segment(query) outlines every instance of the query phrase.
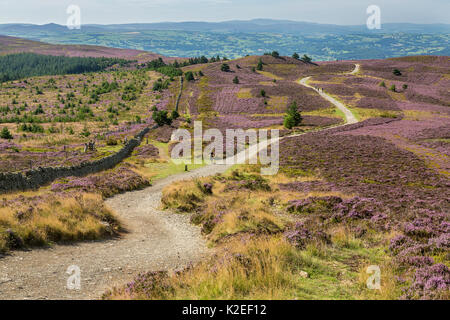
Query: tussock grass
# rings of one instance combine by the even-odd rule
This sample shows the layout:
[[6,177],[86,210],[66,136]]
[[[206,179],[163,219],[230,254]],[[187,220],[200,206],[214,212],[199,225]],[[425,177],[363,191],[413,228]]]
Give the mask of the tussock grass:
[[[309,296],[311,279],[306,279],[299,276],[303,268],[310,269],[316,269],[319,273],[324,267],[320,260],[311,253],[298,251],[280,237],[264,237],[259,239],[234,241],[226,247],[221,247],[215,257],[181,273],[168,275],[163,281],[165,286],[168,290],[161,292],[155,288],[150,290],[140,289],[151,287],[150,283],[144,284],[135,290],[116,289],[106,294],[104,298],[115,299],[212,299],[260,299],[264,300],[277,299],[294,299]],[[329,294],[322,297],[332,298]]]
[[[162,207],[184,213],[189,212],[193,223],[201,226],[202,232],[215,250],[215,254],[196,265],[180,271],[142,274],[126,287],[112,289],[104,295],[106,299],[263,299],[392,299],[399,296],[394,276],[396,271],[391,265],[385,250],[387,238],[377,233],[367,232],[365,237],[357,237],[352,231],[352,226],[338,223],[316,227],[314,221],[320,221],[321,212],[314,213],[317,217],[301,214],[289,214],[286,210],[289,201],[306,197],[335,195],[343,198],[351,196],[336,192],[312,192],[280,191],[278,185],[296,181],[303,182],[321,180],[313,175],[293,176],[285,172],[272,177],[257,177],[258,166],[245,166],[231,169],[224,175],[174,183],[163,190]],[[314,238],[307,241],[305,246],[301,248],[288,241],[285,233],[307,217],[311,219],[307,226],[312,232],[323,231],[330,235],[330,242]],[[366,282],[369,275],[366,271],[368,265],[379,265],[382,270],[382,290],[367,289]]]
[[112,212],[105,207],[101,196],[96,194],[86,194],[64,197],[63,198],[51,197],[47,198],[35,206],[29,206],[25,205],[0,207],[0,250],[4,251],[26,247],[48,245],[55,242],[65,242],[85,240],[93,240],[98,239],[115,234],[119,228],[119,224]]
[[199,189],[194,181],[181,181],[164,188],[161,202],[165,210],[171,208],[181,212],[191,212],[197,209],[204,202],[206,195]]
[[[356,257],[371,259],[380,257],[380,251],[363,249],[353,250],[325,246],[317,243],[310,244],[305,250],[298,250],[280,236],[264,236],[255,238],[241,237],[218,247],[215,255],[193,267],[184,270],[159,274],[148,274],[143,281],[131,284],[125,288],[115,288],[104,295],[103,299],[172,300],[184,299],[191,300],[232,299],[241,300],[252,299],[271,300],[324,299],[373,299],[394,298],[395,283],[387,280],[382,275],[382,290],[368,290],[366,286],[367,276],[365,263],[360,266],[354,264]],[[385,268],[382,264],[383,273]]]

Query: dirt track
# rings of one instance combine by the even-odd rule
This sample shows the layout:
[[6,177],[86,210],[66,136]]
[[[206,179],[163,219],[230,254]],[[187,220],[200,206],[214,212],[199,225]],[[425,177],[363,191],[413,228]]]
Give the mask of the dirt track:
[[[65,246],[58,245],[48,249],[36,249],[26,252],[16,251],[0,260],[0,299],[96,299],[107,289],[116,284],[121,285],[130,280],[138,273],[153,270],[173,270],[199,260],[208,252],[205,242],[202,238],[199,229],[189,223],[189,216],[159,211],[162,188],[173,182],[198,176],[203,176],[225,171],[226,167],[213,165],[195,171],[172,176],[158,182],[153,186],[143,190],[122,194],[108,200],[107,205],[117,212],[120,219],[129,231],[122,239],[107,241],[88,242]],[[69,275],[65,273],[70,265],[78,265],[81,270],[81,290],[68,290],[66,285]]]

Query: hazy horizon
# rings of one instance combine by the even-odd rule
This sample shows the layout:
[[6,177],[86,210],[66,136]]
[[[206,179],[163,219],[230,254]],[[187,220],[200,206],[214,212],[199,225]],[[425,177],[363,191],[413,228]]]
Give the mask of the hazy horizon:
[[[305,23],[327,25],[327,23],[323,23],[311,21],[301,20],[278,19],[262,18],[253,18],[248,20],[240,19],[214,21],[191,20],[179,21],[170,21],[148,22],[141,22],[139,21],[135,22],[113,23],[83,23],[83,25],[92,26],[98,25],[101,26],[117,25],[150,24],[177,23],[216,23],[239,22],[249,22],[259,20],[286,21],[286,22]],[[43,26],[53,24],[64,26],[66,25],[63,23],[50,22],[44,23],[38,23],[16,22],[12,22],[4,23],[0,22],[0,25],[4,25],[15,24]],[[434,25],[449,25],[450,22],[446,23],[442,22],[419,23],[411,22],[389,22],[383,24],[401,24]],[[334,24],[330,23],[329,25],[348,26],[359,26],[364,25],[364,23],[358,24]]]
[[415,0],[377,0],[349,0],[337,2],[333,0],[280,0],[276,2],[265,0],[119,0],[42,0],[38,2],[33,0],[22,0],[18,1],[0,0],[0,9],[3,14],[0,17],[0,24],[18,23],[23,24],[36,24],[41,25],[51,23],[65,25],[68,15],[65,11],[70,4],[78,5],[81,9],[82,24],[99,24],[104,25],[113,24],[148,23],[173,22],[221,22],[235,20],[242,20],[267,19],[342,25],[362,25],[366,23],[367,16],[366,11],[367,7],[374,4],[380,6],[382,23],[398,23],[431,24],[439,23],[450,24],[450,2],[446,0],[434,0],[426,2]]

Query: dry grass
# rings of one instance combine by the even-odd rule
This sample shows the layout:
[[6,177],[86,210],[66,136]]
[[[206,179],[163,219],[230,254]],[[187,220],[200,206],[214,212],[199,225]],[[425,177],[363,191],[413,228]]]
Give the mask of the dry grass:
[[359,108],[353,107],[352,106],[351,111],[355,113],[357,118],[361,121],[366,120],[372,118],[380,117],[387,118],[395,118],[399,116],[400,116],[401,112],[397,111],[388,111],[376,109]]
[[247,242],[235,241],[229,246],[220,248],[217,257],[210,261],[206,261],[177,275],[173,274],[163,280],[165,288],[171,288],[164,291],[153,289],[150,297],[138,290],[130,292],[123,290],[115,290],[106,296],[111,299],[192,299],[196,300],[207,299],[285,299],[294,295],[296,282],[300,279],[295,275],[297,267],[291,260],[291,256],[296,254],[295,250],[290,245],[279,238],[266,238]]
[[288,97],[286,96],[272,96],[268,99],[267,104],[267,109],[271,110],[275,112],[282,112],[286,110],[288,103]]
[[[312,192],[307,194],[293,191],[280,191],[277,185],[297,181],[312,181],[320,179],[313,176],[303,176],[291,177],[283,173],[260,180],[255,176],[259,166],[245,166],[230,171],[223,175],[176,183],[163,190],[163,206],[181,212],[194,212],[190,219],[193,223],[201,225],[203,233],[216,249],[213,257],[181,272],[170,272],[164,275],[152,273],[142,277],[128,287],[116,288],[106,294],[106,299],[263,299],[393,299],[399,296],[394,277],[394,270],[388,271],[389,261],[384,248],[384,235],[371,236],[377,245],[371,245],[370,239],[356,238],[349,227],[342,224],[332,224],[321,230],[331,235],[331,244],[314,239],[304,248],[297,248],[286,241],[282,233],[298,221],[304,219],[305,215],[294,215],[286,213],[286,206],[290,200],[316,196],[336,195],[344,198],[352,196],[336,192]],[[382,269],[382,290],[369,290],[364,283],[368,279],[364,273],[368,265],[380,265]],[[236,188],[236,180],[241,183],[249,181],[260,186],[254,189]],[[212,193],[205,191],[205,184],[213,184]]]
[[253,98],[253,96],[251,92],[252,88],[241,88],[237,94],[236,94],[238,99],[249,99]]
[[[22,246],[37,246],[46,245],[56,242],[63,242],[98,239],[116,233],[119,228],[119,224],[112,212],[105,207],[101,196],[96,194],[80,194],[80,195],[58,198],[55,196],[50,196],[35,206],[25,205],[0,207],[0,234],[2,235],[0,243],[0,250],[5,251],[11,249],[19,248]],[[6,230],[10,229],[18,241],[12,241],[7,235]]]
[[190,212],[198,208],[201,203],[204,202],[206,196],[196,185],[194,181],[190,180],[191,181],[180,181],[173,184],[167,187],[163,190],[163,194],[161,200],[162,205],[165,210],[171,208],[181,212]]
[[[380,275],[380,289],[370,290],[364,290],[363,293],[362,298],[366,299],[379,300],[395,300],[402,294],[397,284],[395,267],[390,259],[386,258],[379,266],[381,274]],[[365,288],[367,284],[367,281],[371,275],[371,274],[367,272],[369,266],[374,265],[370,263],[362,265],[359,271],[359,280],[361,288]]]
[[445,118],[449,119],[450,117],[446,114],[441,113],[437,112],[424,111],[414,110],[404,110],[405,120],[420,121],[429,120],[435,118]]
[[276,75],[272,73],[265,71],[256,71],[260,74],[268,78],[276,80],[283,80],[283,78]]
[[[334,271],[327,270],[328,266],[320,255],[324,254],[319,248],[300,251],[296,249],[280,237],[264,237],[259,239],[234,241],[223,247],[219,248],[217,256],[179,274],[171,274],[158,283],[140,284],[138,290],[115,289],[104,296],[109,299],[152,299],[156,300],[175,299],[199,300],[206,299],[256,299],[260,300],[315,299],[337,299],[348,298],[359,290],[357,283],[340,282],[329,276],[338,276]],[[300,273],[308,270],[308,278],[301,277]],[[166,290],[159,290],[163,285]]]

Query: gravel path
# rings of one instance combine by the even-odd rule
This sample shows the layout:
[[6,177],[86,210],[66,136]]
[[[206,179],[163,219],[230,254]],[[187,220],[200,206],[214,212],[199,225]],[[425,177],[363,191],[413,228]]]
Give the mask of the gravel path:
[[[307,77],[300,80],[299,83],[304,86],[310,88],[314,90],[325,99],[334,104],[337,108],[343,112],[346,118],[347,125],[348,124],[353,124],[358,122],[358,121],[352,112],[342,103],[328,94],[308,84],[308,80],[309,81],[311,77]],[[356,63],[355,68],[352,72],[348,73],[349,75],[353,75],[359,72],[360,70],[360,65]]]
[[[98,299],[104,291],[116,285],[120,286],[133,279],[136,274],[154,270],[174,270],[200,260],[210,253],[199,229],[190,223],[188,215],[173,214],[159,210],[162,189],[173,182],[222,173],[232,165],[222,165],[212,164],[193,171],[177,174],[156,182],[153,186],[139,191],[129,192],[107,200],[107,205],[114,210],[125,227],[129,232],[119,239],[113,240],[86,242],[69,245],[56,245],[50,248],[27,251],[15,251],[8,255],[0,258],[0,299]],[[68,290],[67,285],[68,275],[66,270],[72,265],[79,266],[81,273],[81,290]],[[299,83],[315,90],[323,97],[334,104],[345,113],[348,123],[358,122],[352,113],[341,103],[330,96],[307,84],[308,78],[304,78]],[[250,158],[258,153],[258,145],[252,146],[237,156],[241,161],[245,154]],[[272,139],[269,144],[277,140]]]
[[[209,253],[199,229],[190,223],[188,215],[173,214],[159,210],[162,188],[176,181],[223,172],[229,167],[213,165],[192,171],[172,176],[157,182],[151,187],[138,191],[122,194],[107,200],[107,205],[118,213],[119,218],[130,232],[116,240],[87,242],[64,246],[58,245],[48,249],[34,249],[30,251],[16,251],[0,260],[0,299],[97,299],[107,289],[115,285],[122,285],[133,278],[137,273],[155,270],[173,270],[197,261]],[[81,272],[81,290],[67,290],[67,280],[69,276],[66,272],[70,265],[79,265]]]

